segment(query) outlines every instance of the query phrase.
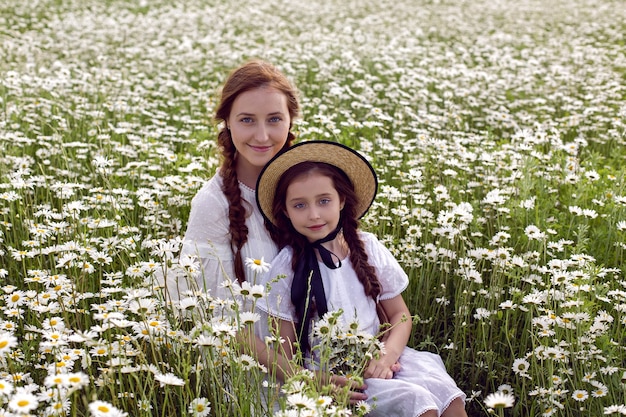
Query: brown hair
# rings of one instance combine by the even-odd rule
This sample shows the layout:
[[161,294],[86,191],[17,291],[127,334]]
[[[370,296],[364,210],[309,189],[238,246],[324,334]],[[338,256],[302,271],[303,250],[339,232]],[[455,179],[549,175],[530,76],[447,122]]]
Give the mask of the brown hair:
[[245,280],[244,269],[241,250],[248,239],[248,230],[245,224],[245,220],[247,216],[246,206],[251,210],[251,205],[242,199],[236,172],[236,150],[225,122],[229,116],[235,99],[244,92],[263,87],[272,87],[285,94],[290,118],[290,129],[284,148],[290,147],[295,137],[291,130],[293,119],[299,115],[300,108],[296,90],[287,77],[271,64],[260,60],[252,60],[232,71],[222,87],[221,98],[215,114],[215,120],[224,122],[224,125],[218,134],[218,145],[221,151],[222,161],[220,172],[223,179],[222,189],[229,203],[229,230],[231,238],[231,247],[234,258],[235,276],[240,283]]
[[356,209],[358,201],[352,183],[342,170],[330,164],[319,162],[302,162],[291,167],[285,171],[278,182],[271,212],[276,220],[276,228],[280,237],[278,243],[280,247],[291,246],[293,250],[292,268],[295,272],[295,266],[302,258],[308,241],[305,237],[296,231],[286,214],[286,196],[289,185],[295,180],[315,172],[330,178],[337,192],[344,200],[344,206],[340,220],[343,236],[349,248],[349,258],[358,277],[364,288],[366,295],[370,296],[376,301],[382,289],[374,268],[369,262],[363,243],[358,234],[359,221],[357,217]]

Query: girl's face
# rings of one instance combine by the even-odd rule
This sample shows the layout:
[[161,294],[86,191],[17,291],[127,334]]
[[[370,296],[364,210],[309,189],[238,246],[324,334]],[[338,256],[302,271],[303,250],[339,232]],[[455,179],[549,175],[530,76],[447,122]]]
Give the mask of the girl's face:
[[286,214],[296,231],[303,235],[311,242],[318,240],[325,237],[337,228],[340,217],[340,213],[344,206],[344,202],[337,192],[331,178],[315,171],[297,178],[288,186],[285,200]]
[[272,157],[281,150],[287,140],[291,121],[287,104],[287,96],[275,88],[267,87],[263,87],[241,93],[234,101],[227,122],[233,142],[238,154],[236,167],[238,176],[244,179],[250,177],[254,183],[259,172]]

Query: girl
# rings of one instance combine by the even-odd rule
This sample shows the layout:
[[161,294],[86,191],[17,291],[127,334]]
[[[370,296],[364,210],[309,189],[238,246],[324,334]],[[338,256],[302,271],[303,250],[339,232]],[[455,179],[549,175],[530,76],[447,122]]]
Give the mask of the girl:
[[242,262],[247,258],[271,260],[277,254],[277,248],[264,225],[263,218],[254,203],[254,188],[261,169],[279,151],[290,146],[295,138],[291,129],[300,109],[296,89],[278,69],[265,61],[253,60],[232,71],[222,88],[221,99],[214,118],[223,124],[218,136],[218,143],[222,156],[220,169],[198,192],[192,200],[191,209],[181,255],[194,255],[199,258],[202,270],[190,284],[188,276],[167,276],[168,297],[173,300],[178,300],[189,290],[209,291],[213,297],[228,299],[232,297],[231,291],[221,285],[223,281],[230,279],[242,282],[249,278]]
[[272,284],[268,297],[256,304],[261,310],[279,319],[280,335],[289,343],[285,355],[293,358],[295,342],[300,346],[308,367],[315,368],[314,341],[310,336],[313,323],[329,311],[344,310],[344,320],[358,319],[361,330],[378,335],[380,322],[377,306],[392,326],[385,341],[385,352],[377,359],[371,360],[364,374],[368,401],[373,407],[370,416],[434,416],[465,417],[464,394],[447,373],[440,356],[425,352],[418,352],[406,346],[411,330],[410,314],[401,294],[408,284],[408,278],[392,255],[372,234],[358,230],[358,220],[366,213],[376,194],[377,178],[370,164],[356,152],[338,143],[319,141],[308,141],[296,145],[274,157],[261,173],[256,188],[257,203],[262,213],[277,230],[281,249],[264,278],[266,283],[284,275]]

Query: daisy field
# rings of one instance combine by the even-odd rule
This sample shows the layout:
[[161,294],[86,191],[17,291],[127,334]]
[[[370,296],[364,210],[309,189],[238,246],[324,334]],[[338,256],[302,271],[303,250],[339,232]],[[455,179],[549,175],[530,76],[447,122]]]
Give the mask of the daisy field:
[[[404,295],[415,320],[410,346],[439,353],[467,399],[468,415],[547,416],[626,415],[626,168],[626,7],[618,0],[491,1],[409,0],[214,1],[116,0],[5,0],[0,7],[0,416],[318,416],[366,415],[366,405],[352,407],[304,372],[280,386],[253,357],[240,352],[236,335],[249,330],[258,318],[251,310],[266,289],[251,284],[230,286],[242,304],[197,293],[175,306],[164,303],[161,275],[200,273],[197,260],[178,257],[192,196],[219,166],[213,113],[219,89],[229,71],[249,58],[266,58],[288,75],[300,92],[302,115],[296,125],[298,140],[329,139],[355,147],[372,162],[380,178],[379,194],[361,226],[383,240],[410,276],[410,285]],[[351,329],[334,327],[328,320],[328,360],[358,372],[375,341],[348,342]],[[261,274],[269,260],[247,260],[248,267]]]

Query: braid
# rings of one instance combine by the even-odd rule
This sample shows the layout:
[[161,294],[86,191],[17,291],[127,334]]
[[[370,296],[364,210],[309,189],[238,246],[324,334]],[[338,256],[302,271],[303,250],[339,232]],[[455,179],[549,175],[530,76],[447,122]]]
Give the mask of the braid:
[[379,281],[374,267],[369,263],[367,254],[365,250],[363,242],[358,235],[358,221],[352,216],[348,215],[344,217],[343,230],[343,235],[350,250],[349,254],[350,260],[357,275],[364,288],[365,294],[376,301],[382,290],[381,285]]
[[223,162],[221,166],[220,171],[223,181],[222,190],[228,201],[229,205],[229,231],[231,238],[231,248],[234,259],[234,268],[235,276],[240,283],[245,281],[245,275],[241,250],[248,239],[248,229],[245,224],[246,216],[246,208],[243,203],[246,201],[242,199],[237,176],[235,169],[236,161],[235,155],[236,150],[230,138],[230,132],[226,129],[222,129],[219,134],[218,141],[223,144],[222,148]]

